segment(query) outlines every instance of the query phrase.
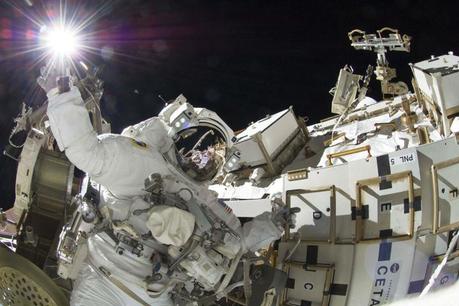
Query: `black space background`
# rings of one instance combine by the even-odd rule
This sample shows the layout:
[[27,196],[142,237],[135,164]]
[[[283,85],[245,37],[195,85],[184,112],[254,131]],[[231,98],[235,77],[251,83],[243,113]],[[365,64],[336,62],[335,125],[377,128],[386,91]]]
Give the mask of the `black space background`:
[[[409,83],[410,71],[407,64],[451,51],[459,54],[458,7],[454,1],[423,1],[419,0],[383,1],[203,1],[192,0],[176,1],[113,1],[88,0],[84,1],[67,1],[68,9],[77,7],[82,17],[104,5],[102,16],[89,27],[95,54],[88,55],[95,64],[104,64],[105,95],[102,104],[105,117],[112,123],[114,132],[120,132],[123,127],[157,114],[164,104],[157,96],[161,95],[167,100],[183,93],[193,105],[205,107],[218,112],[234,130],[246,127],[248,123],[292,105],[297,114],[307,116],[314,122],[329,115],[331,97],[327,92],[335,84],[338,71],[344,64],[351,64],[357,72],[363,74],[367,64],[375,62],[375,54],[350,48],[347,32],[357,27],[371,33],[384,26],[394,27],[413,37],[411,53],[394,52],[387,55],[392,67],[397,67],[399,76]],[[39,105],[45,97],[35,85],[39,65],[33,65],[40,52],[35,52],[13,56],[29,42],[23,37],[28,30],[37,31],[37,27],[12,6],[19,8],[27,15],[42,16],[58,7],[59,1],[17,0],[0,0],[0,147],[2,152],[22,100],[31,105]],[[13,204],[16,162],[3,156],[0,159],[0,207],[7,208]],[[100,57],[100,50],[104,47],[114,48],[115,53],[111,59]],[[378,87],[374,86],[369,95],[377,99],[381,96]]]

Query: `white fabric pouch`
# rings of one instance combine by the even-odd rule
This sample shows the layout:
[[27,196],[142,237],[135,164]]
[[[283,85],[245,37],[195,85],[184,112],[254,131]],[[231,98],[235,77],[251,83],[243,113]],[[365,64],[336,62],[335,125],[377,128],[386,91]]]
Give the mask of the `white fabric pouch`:
[[191,236],[194,230],[195,218],[192,214],[184,210],[174,207],[164,205],[160,205],[152,208],[151,213],[147,221],[147,228],[151,231],[154,238],[161,243],[169,245],[173,245],[179,247],[185,244]]

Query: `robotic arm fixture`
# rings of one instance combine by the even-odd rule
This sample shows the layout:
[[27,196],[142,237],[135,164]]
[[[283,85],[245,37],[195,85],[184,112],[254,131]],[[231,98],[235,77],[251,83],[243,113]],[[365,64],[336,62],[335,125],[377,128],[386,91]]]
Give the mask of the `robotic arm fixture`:
[[410,52],[410,47],[411,37],[407,35],[401,35],[398,30],[387,27],[377,30],[377,34],[368,34],[364,31],[356,29],[348,33],[348,36],[351,42],[351,46],[358,50],[366,50],[375,52],[377,55],[376,68],[374,72],[377,80],[381,81],[381,89],[383,94],[383,98],[389,98],[398,95],[402,95],[408,93],[408,88],[406,84],[400,81],[395,83],[390,81],[396,77],[396,69],[389,67],[389,63],[386,56],[386,51],[397,51]]

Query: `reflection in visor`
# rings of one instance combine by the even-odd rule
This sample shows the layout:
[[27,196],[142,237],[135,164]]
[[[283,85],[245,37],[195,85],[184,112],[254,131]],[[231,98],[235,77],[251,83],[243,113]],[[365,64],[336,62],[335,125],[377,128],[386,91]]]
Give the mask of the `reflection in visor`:
[[219,133],[211,129],[203,132],[202,128],[200,133],[195,133],[194,137],[189,137],[196,139],[201,134],[203,134],[187,152],[185,147],[191,147],[190,143],[192,139],[187,139],[185,142],[183,136],[176,144],[177,147],[182,146],[177,153],[177,158],[182,169],[188,176],[198,181],[210,181],[217,175],[224,161],[226,150],[226,145],[222,138],[217,135]]

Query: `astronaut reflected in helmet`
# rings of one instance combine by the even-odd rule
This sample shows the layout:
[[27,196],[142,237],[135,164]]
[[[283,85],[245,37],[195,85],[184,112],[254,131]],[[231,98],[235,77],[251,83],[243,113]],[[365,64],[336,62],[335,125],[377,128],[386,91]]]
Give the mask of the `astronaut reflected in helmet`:
[[187,175],[189,177],[196,181],[201,182],[211,181],[217,176],[223,165],[225,158],[227,145],[223,136],[217,130],[207,127],[201,126],[181,131],[178,135],[178,138],[175,142],[177,150],[177,159],[181,168]]

